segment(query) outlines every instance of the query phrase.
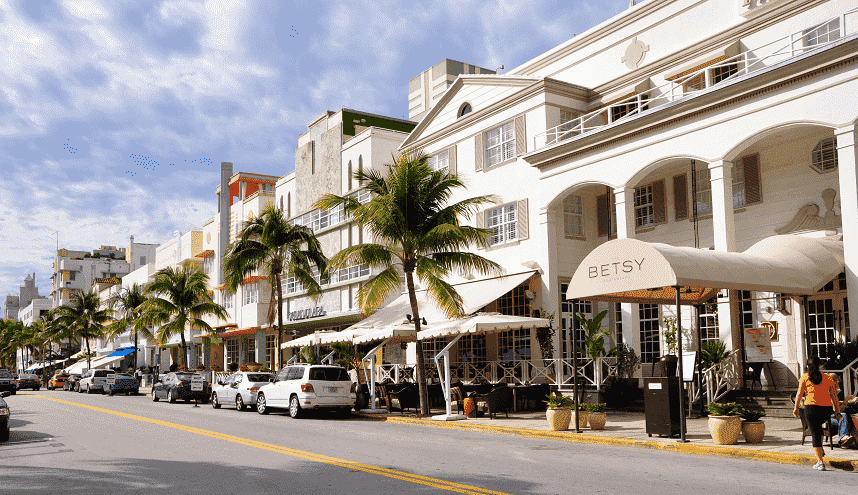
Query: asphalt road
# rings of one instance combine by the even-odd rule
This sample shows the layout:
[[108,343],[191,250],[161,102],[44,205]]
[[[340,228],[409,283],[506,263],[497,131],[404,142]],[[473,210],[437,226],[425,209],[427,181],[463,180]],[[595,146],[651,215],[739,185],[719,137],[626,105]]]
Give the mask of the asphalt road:
[[6,399],[12,410],[12,439],[0,446],[0,494],[193,493],[383,494],[406,493],[707,493],[856,493],[858,473],[838,471],[817,472],[807,467],[716,457],[698,456],[634,448],[595,445],[420,426],[318,416],[294,421],[282,412],[263,417],[252,411],[241,412],[225,407],[216,411],[207,405],[153,403],[150,397],[113,397],[57,391],[24,392]]

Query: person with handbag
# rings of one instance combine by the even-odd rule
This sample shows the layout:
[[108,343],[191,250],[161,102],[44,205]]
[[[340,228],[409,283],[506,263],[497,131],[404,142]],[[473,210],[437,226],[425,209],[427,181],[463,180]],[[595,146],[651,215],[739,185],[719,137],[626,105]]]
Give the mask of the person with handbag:
[[833,408],[840,416],[840,406],[836,392],[836,386],[834,380],[820,371],[821,363],[819,357],[812,356],[807,359],[806,372],[799,380],[799,386],[795,400],[794,417],[799,418],[799,406],[804,398],[804,411],[807,422],[812,432],[812,443],[818,462],[813,466],[816,470],[825,471],[823,441],[823,424],[827,422],[831,416]]

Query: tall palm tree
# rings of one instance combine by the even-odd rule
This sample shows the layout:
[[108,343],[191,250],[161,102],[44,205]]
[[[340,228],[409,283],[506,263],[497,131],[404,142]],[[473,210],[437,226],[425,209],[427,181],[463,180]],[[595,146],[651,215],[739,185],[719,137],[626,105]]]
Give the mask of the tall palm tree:
[[0,319],[0,369],[4,369],[7,367],[6,363],[10,358],[13,362],[17,351],[17,342],[15,339],[14,321],[4,319]]
[[206,282],[210,279],[201,268],[186,260],[179,269],[167,266],[156,273],[155,280],[144,292],[150,298],[142,307],[145,314],[144,323],[160,325],[156,335],[162,344],[178,333],[181,337],[181,343],[183,354],[183,364],[188,368],[187,344],[184,333],[187,328],[194,328],[211,333],[213,328],[202,318],[211,315],[223,319],[227,317],[225,309],[213,301],[207,290]]
[[136,283],[129,288],[122,288],[111,300],[111,308],[117,320],[106,329],[111,337],[120,335],[129,330],[133,333],[134,349],[133,368],[137,369],[138,339],[140,334],[149,339],[154,337],[146,323],[143,312],[144,305],[148,299],[143,288]]
[[271,291],[271,298],[267,317],[269,325],[273,323],[276,314],[278,328],[276,350],[275,368],[279,370],[283,327],[283,305],[282,282],[284,277],[293,277],[304,286],[311,297],[318,298],[321,294],[321,288],[313,273],[314,266],[324,278],[327,262],[319,242],[309,228],[296,225],[291,225],[280,210],[269,204],[256,217],[252,218],[243,230],[238,240],[229,246],[224,261],[225,289],[232,294],[246,277],[254,273],[265,272]]
[[87,369],[91,367],[90,345],[89,338],[100,337],[103,333],[103,327],[111,318],[110,309],[101,309],[101,302],[96,292],[92,291],[87,292],[77,291],[68,305],[58,306],[57,311],[58,315],[55,320],[57,325],[64,326],[75,335],[86,341]]
[[[420,318],[415,289],[414,276],[427,288],[428,293],[451,318],[462,313],[462,298],[444,278],[457,269],[486,273],[502,271],[499,265],[474,253],[463,251],[473,244],[485,246],[491,231],[460,224],[460,219],[466,220],[476,213],[481,205],[495,202],[490,196],[477,196],[452,204],[447,204],[455,189],[465,186],[457,176],[444,170],[432,172],[425,155],[418,151],[410,151],[392,160],[384,174],[374,170],[366,171],[359,169],[354,175],[373,196],[365,205],[352,196],[326,195],[313,206],[328,209],[339,205],[359,223],[368,227],[376,243],[359,244],[342,250],[330,260],[331,269],[357,264],[366,264],[383,269],[365,284],[358,292],[359,303],[365,314],[374,311],[391,291],[398,290],[404,273],[416,330],[420,332]],[[421,413],[428,416],[429,410],[423,356],[422,341],[416,342],[417,368]]]

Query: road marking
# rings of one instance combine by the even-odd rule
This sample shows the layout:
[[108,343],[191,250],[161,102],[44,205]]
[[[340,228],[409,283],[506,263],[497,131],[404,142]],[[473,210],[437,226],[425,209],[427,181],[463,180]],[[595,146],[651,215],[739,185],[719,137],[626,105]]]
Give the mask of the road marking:
[[510,495],[505,493],[430,477],[390,469],[327,456],[243,438],[235,436],[141,416],[130,414],[45,396],[33,395],[36,397],[127,418],[184,431],[234,443],[270,451],[303,459],[369,473],[400,480],[461,493],[469,494]]

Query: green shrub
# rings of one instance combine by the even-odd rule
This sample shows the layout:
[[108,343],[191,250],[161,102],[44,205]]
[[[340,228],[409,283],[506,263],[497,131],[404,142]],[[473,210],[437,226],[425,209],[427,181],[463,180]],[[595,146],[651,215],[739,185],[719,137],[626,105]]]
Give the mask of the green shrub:
[[586,404],[586,407],[588,411],[594,413],[598,413],[605,412],[608,406],[604,403],[592,403],[590,404]]
[[574,402],[572,398],[553,394],[549,394],[546,396],[548,404],[548,408],[553,409],[568,407],[570,407]]
[[740,408],[739,414],[742,419],[746,421],[759,421],[762,417],[766,416],[766,412],[761,409],[750,409]]
[[718,416],[739,416],[741,409],[738,403],[733,402],[729,403],[720,403],[714,402],[707,405],[711,415]]
[[233,373],[237,371],[239,367],[239,363],[237,362],[230,362],[228,366],[228,370]]
[[728,353],[726,349],[726,345],[722,341],[719,340],[715,341],[708,341],[701,346],[701,366],[703,370],[705,370],[717,364],[727,357]]

